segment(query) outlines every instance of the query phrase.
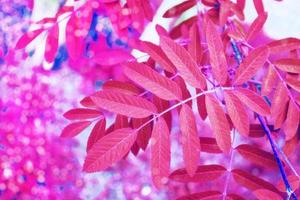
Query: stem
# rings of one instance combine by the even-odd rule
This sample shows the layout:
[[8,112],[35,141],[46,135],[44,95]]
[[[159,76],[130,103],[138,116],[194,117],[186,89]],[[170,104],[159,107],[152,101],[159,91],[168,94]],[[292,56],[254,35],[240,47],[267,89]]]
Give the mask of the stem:
[[266,124],[265,120],[259,115],[257,114],[258,119],[263,129],[266,134],[271,145],[272,150],[281,174],[283,180],[286,187],[286,190],[288,194],[288,199],[291,197],[296,200],[297,200],[297,198],[290,185],[287,178],[282,162],[280,159],[276,150],[276,147],[274,142],[271,136],[271,132],[267,125]]

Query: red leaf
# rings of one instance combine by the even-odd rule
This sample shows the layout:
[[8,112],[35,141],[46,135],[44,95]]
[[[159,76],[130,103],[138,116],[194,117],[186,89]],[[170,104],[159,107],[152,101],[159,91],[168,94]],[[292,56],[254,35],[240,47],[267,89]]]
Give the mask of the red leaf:
[[285,112],[286,107],[285,106],[287,103],[289,99],[288,95],[287,90],[284,86],[282,82],[279,82],[277,85],[277,87],[273,96],[271,108],[271,113],[272,117],[275,117],[281,113]]
[[[206,96],[202,95],[198,97],[197,100],[197,104],[198,112],[200,116],[203,120],[205,120],[207,116],[207,113],[205,105],[206,105],[205,102],[205,97]],[[196,90],[198,94],[200,91],[200,90]]]
[[123,128],[125,128],[129,127],[129,125],[128,118],[125,116],[121,115],[117,115],[115,119],[115,121],[113,129],[115,130]]
[[251,41],[250,40],[255,38],[262,29],[267,19],[268,15],[266,12],[262,12],[264,13],[259,14],[257,18],[254,21],[249,28],[246,38],[247,41]]
[[[164,111],[170,107],[170,103],[169,102],[157,97],[157,96],[154,95],[153,98],[153,102],[157,108],[158,112],[160,113]],[[168,112],[164,114],[163,117],[166,121],[167,124],[169,128],[170,131],[172,127],[172,116],[171,112]]]
[[[260,124],[250,124],[250,129],[249,136],[252,137],[259,138],[257,137],[262,137],[266,134],[265,133],[263,129]],[[272,129],[271,127],[268,128]]]
[[26,33],[23,35],[22,36],[18,41],[15,47],[15,49],[20,49],[24,48],[33,40],[44,31],[43,27],[42,29],[38,29],[33,31],[30,31]]
[[289,75],[290,76],[286,76],[286,83],[292,88],[298,92],[300,92],[300,80],[294,77]]
[[248,136],[249,132],[249,117],[245,108],[241,101],[240,102],[239,98],[234,95],[233,92],[229,91],[225,90],[227,91],[224,91],[224,96],[227,109],[229,115],[234,126],[235,126],[239,133],[245,136]]
[[283,71],[293,73],[300,73],[300,59],[296,59],[284,58],[286,59],[275,60],[277,61],[273,62],[276,67]]
[[226,24],[227,20],[231,13],[232,5],[233,5],[232,2],[228,1],[220,1],[219,19],[219,24],[220,26],[224,26]]
[[87,145],[87,149],[85,150],[89,151],[94,144],[105,135],[105,133],[106,121],[104,117],[103,119],[101,119],[96,123],[91,132],[88,138]]
[[196,5],[196,1],[194,0],[189,0],[185,1],[167,10],[163,15],[164,18],[169,18],[178,16],[182,14],[182,13]]
[[253,0],[254,5],[257,13],[259,15],[265,12],[264,10],[264,6],[262,0]]
[[130,79],[147,90],[151,92],[157,96],[165,100],[180,100],[182,97],[182,93],[180,87],[173,81],[159,74],[159,73],[152,69],[148,66],[144,64],[135,62],[129,62],[131,63],[127,63],[127,65],[125,69],[124,70],[125,75]]
[[89,172],[94,172],[104,170],[123,158],[127,152],[128,152],[135,141],[136,137],[136,133],[135,130],[128,128],[125,128],[116,130],[109,134],[103,137],[94,144],[88,152],[84,162],[84,171]]
[[236,194],[230,193],[232,194],[228,194],[226,200],[246,200],[244,198]]
[[167,181],[167,177],[169,176],[170,164],[170,159],[171,154],[170,149],[170,139],[169,135],[170,135],[168,127],[164,119],[160,117],[156,123],[154,125],[151,141],[151,168],[152,178],[154,185],[158,188],[162,187]]
[[229,152],[231,148],[231,144],[230,129],[227,119],[223,110],[218,101],[213,95],[207,93],[206,98],[206,107],[211,126],[213,129],[214,134],[216,138],[217,143],[221,150],[225,153],[229,153]]
[[221,192],[217,191],[203,191],[205,192],[195,193],[194,193],[180,197],[175,200],[207,200],[218,199],[222,197],[222,196]]
[[274,54],[281,53],[285,51],[290,51],[296,49],[298,49],[300,46],[300,39],[294,38],[284,38],[286,39],[276,40],[269,43],[268,44],[270,54]]
[[216,80],[222,85],[226,83],[227,79],[227,62],[226,57],[224,51],[223,43],[219,33],[217,31],[212,22],[206,17],[207,21],[206,22],[206,37],[210,58],[210,62],[212,69],[213,74]]
[[176,43],[171,39],[164,36],[163,35],[160,39],[160,43],[163,50],[167,56],[173,63],[179,72],[179,73],[186,82],[192,86],[196,88],[206,89],[206,81],[204,76],[201,71],[192,57],[183,47]]
[[214,138],[204,137],[200,137],[200,142],[201,150],[202,152],[213,153],[222,153],[222,152],[218,145],[217,144],[215,139]]
[[167,71],[171,73],[175,73],[175,67],[169,59],[165,54],[160,47],[152,43],[145,41],[141,41],[141,44],[146,53],[148,53],[151,58],[157,62],[160,66],[162,68]]
[[[176,82],[181,89],[182,93],[182,99],[187,99],[191,97],[190,92],[189,92],[183,79],[179,76],[178,76],[176,77],[175,77],[174,81]],[[190,101],[186,103],[187,105],[192,106],[192,101]]]
[[59,28],[57,22],[49,31],[47,37],[45,51],[45,58],[47,62],[53,62],[55,58],[57,52],[58,46],[59,32]]
[[299,141],[299,137],[297,134],[290,140],[286,141],[284,146],[283,149],[283,150],[286,155],[291,155],[296,149]]
[[191,17],[183,21],[174,27],[173,28],[170,33],[170,37],[174,39],[182,36],[183,29],[187,31],[193,24],[197,22],[198,19],[197,16],[192,16],[194,17]]
[[252,145],[242,144],[235,148],[244,158],[258,165],[260,165],[264,167],[272,168],[276,168],[277,166],[276,160],[275,159],[272,153],[267,152]]
[[246,82],[253,77],[262,66],[263,66],[267,59],[269,55],[269,51],[267,47],[264,46],[256,49],[249,53],[249,55],[245,58],[236,72],[236,75],[234,83],[236,85],[242,84]]
[[[300,186],[299,177],[298,177],[295,175],[291,175],[287,177],[289,183],[293,191],[296,191],[299,187]],[[280,179],[280,180],[277,187],[280,190],[278,191],[285,192],[286,192],[286,187],[282,179]]]
[[263,80],[262,87],[262,92],[261,90],[262,95],[266,96],[270,94],[273,89],[274,86],[278,78],[277,75],[272,66],[270,66],[269,65],[267,74]]
[[143,98],[135,96],[125,95],[127,94],[118,93],[111,91],[100,91],[91,96],[91,97],[95,104],[101,108],[109,111],[112,112],[130,117],[139,118],[144,118],[153,114],[157,112],[156,107],[150,102]]
[[175,170],[169,177],[172,180],[185,183],[194,182],[206,182],[214,180],[220,177],[224,174],[226,170],[223,166],[219,165],[199,165],[197,169],[194,175],[194,176],[191,177],[184,168]]
[[92,101],[91,97],[87,96],[88,97],[84,97],[80,102],[81,105],[85,107],[96,107],[95,103]]
[[259,200],[281,200],[283,199],[279,194],[269,190],[265,189],[258,189],[253,192],[254,196]]
[[122,93],[130,95],[139,95],[142,91],[142,90],[133,84],[125,82],[114,80],[110,80],[106,82],[105,82],[102,87],[103,90],[113,90],[113,91]]
[[183,155],[186,168],[187,171],[190,176],[194,175],[197,168],[198,163],[200,154],[200,145],[196,123],[193,111],[192,110],[188,105],[184,104],[183,103],[180,113],[180,128],[182,135]]
[[196,62],[198,64],[200,64],[202,59],[203,54],[201,44],[201,42],[199,30],[197,24],[195,24],[191,27],[190,31],[190,35],[191,41],[188,46],[188,50],[190,54]]
[[275,188],[275,186],[268,182],[262,179],[247,172],[239,169],[235,169],[231,171],[233,175],[234,180],[241,185],[253,191],[259,189],[267,189],[275,192],[279,191]]
[[72,14],[66,26],[66,45],[68,52],[69,56],[73,59],[77,59],[78,58],[82,55],[84,51],[85,37],[87,36],[92,18],[92,7],[87,4],[83,6],[77,11],[72,13]]
[[242,88],[240,88],[233,91],[233,92],[241,101],[242,102],[252,110],[263,116],[269,115],[270,113],[270,109],[266,102],[263,99],[263,98],[250,90]]
[[91,109],[80,108],[76,108],[68,111],[62,115],[67,119],[71,120],[84,119],[89,119],[98,117],[102,115],[102,113],[100,111]]
[[92,123],[93,122],[87,121],[78,121],[80,122],[75,122],[68,125],[62,130],[61,137],[73,137],[79,134],[80,133]]
[[[153,124],[149,123],[141,129],[139,131],[137,137],[137,142],[138,146],[144,150],[145,150],[147,146],[151,136],[152,126],[152,125]],[[145,118],[139,119],[133,118],[132,121],[133,128],[137,129],[144,124],[150,120],[150,118]]]
[[291,100],[290,99],[289,104],[287,116],[285,123],[285,129],[286,140],[289,140],[293,138],[297,133],[299,123],[300,115],[300,114],[297,109],[297,105]]

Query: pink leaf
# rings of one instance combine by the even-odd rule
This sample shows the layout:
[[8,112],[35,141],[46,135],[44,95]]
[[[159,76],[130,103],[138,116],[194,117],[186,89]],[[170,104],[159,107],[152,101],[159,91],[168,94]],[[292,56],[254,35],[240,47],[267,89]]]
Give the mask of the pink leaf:
[[212,69],[213,74],[216,80],[222,85],[226,83],[227,79],[227,62],[226,57],[224,51],[223,43],[219,34],[210,19],[209,20],[207,16],[206,21],[206,38],[209,52],[210,62]]
[[[137,140],[137,142],[138,146],[144,150],[146,150],[146,148],[150,139],[151,135],[152,128],[152,124],[150,123],[147,124],[147,125],[142,128],[138,131]],[[132,124],[133,128],[137,129],[139,128],[150,120],[149,116],[148,118],[141,118],[143,119],[133,118],[132,120]]]
[[144,64],[135,62],[129,62],[131,63],[127,63],[127,65],[125,69],[124,68],[124,72],[126,76],[137,84],[161,98],[165,100],[180,100],[182,97],[182,93],[180,87],[173,81],[159,74],[159,73],[152,69],[148,66]]
[[219,165],[202,165],[198,166],[194,176],[191,177],[187,172],[186,169],[178,169],[171,173],[170,177],[168,177],[172,180],[185,183],[193,182],[197,182],[201,183],[211,181],[216,179],[220,177],[224,174],[226,170],[223,166]]
[[229,153],[230,149],[231,149],[231,145],[230,128],[226,117],[224,112],[217,99],[212,95],[207,93],[206,98],[206,107],[211,126],[213,130],[217,143],[221,150],[225,153]]
[[33,31],[30,31],[26,33],[23,35],[22,36],[18,41],[15,47],[15,49],[20,49],[24,48],[33,40],[44,31],[43,27],[42,29],[38,29]]
[[88,138],[87,145],[87,149],[85,150],[89,151],[94,144],[105,135],[105,132],[106,122],[105,118],[100,119],[97,123],[96,123],[91,132]]
[[180,197],[175,200],[178,200],[207,200],[220,199],[222,196],[221,192],[217,191],[203,191],[205,192],[194,193],[183,196]]
[[108,91],[113,91],[122,93],[130,95],[138,95],[143,92],[142,91],[142,90],[135,85],[131,83],[119,81],[114,80],[111,80],[107,81],[103,84],[102,89]]
[[167,125],[164,119],[160,117],[156,123],[154,125],[151,141],[151,168],[152,178],[154,185],[158,188],[162,187],[167,181],[168,179],[170,167],[170,143],[169,130]]
[[57,52],[58,46],[59,28],[57,22],[49,31],[47,37],[45,51],[45,58],[47,62],[53,62],[55,58]]
[[141,44],[144,50],[148,53],[151,58],[157,62],[160,66],[162,68],[167,71],[171,73],[175,73],[175,67],[169,59],[165,54],[160,47],[152,43],[146,41],[142,41]]
[[63,114],[66,119],[72,120],[83,119],[89,119],[98,117],[102,115],[102,113],[100,111],[91,109],[79,108],[75,108],[77,109],[72,109]]
[[241,134],[245,136],[248,136],[249,132],[249,117],[245,108],[241,101],[240,102],[239,98],[234,95],[233,92],[229,91],[224,91],[224,96],[228,113],[231,119],[231,120],[238,131]]
[[234,83],[236,85],[242,84],[246,82],[253,77],[262,66],[263,66],[267,59],[269,55],[269,53],[268,48],[264,46],[256,49],[249,53],[249,55],[245,58],[236,72],[236,75]]
[[290,99],[289,104],[287,116],[285,123],[285,129],[286,140],[291,140],[297,133],[298,128],[299,124],[300,114],[297,109],[297,105],[291,100]]
[[183,155],[186,168],[189,175],[192,176],[194,175],[197,168],[198,163],[200,154],[200,145],[199,141],[197,128],[195,119],[194,114],[192,110],[188,105],[184,104],[181,109],[180,114],[180,128],[182,135]]
[[283,71],[293,73],[300,73],[300,59],[294,59],[286,58],[284,59],[276,60],[276,61],[272,63],[278,68]]
[[269,49],[270,54],[275,54],[287,51],[289,51],[300,48],[300,39],[294,38],[284,38],[286,39],[276,40],[271,42],[266,45],[270,48]]
[[94,144],[88,152],[84,162],[84,171],[89,172],[94,172],[104,170],[111,166],[116,162],[120,160],[129,152],[131,147],[134,143],[136,138],[136,134],[135,130],[128,128],[124,128],[122,129],[118,129],[103,137]]
[[259,15],[265,12],[264,10],[264,6],[262,0],[253,0],[254,5],[257,13]]
[[236,96],[247,106],[253,111],[263,116],[266,116],[270,114],[270,109],[266,102],[263,99],[263,98],[250,90],[241,88],[233,91]]
[[185,11],[196,5],[196,1],[194,0],[187,0],[167,10],[163,15],[164,18],[169,18],[174,17],[180,15]]
[[265,95],[269,95],[272,91],[275,84],[278,78],[276,72],[271,65],[270,67],[269,65],[268,70],[268,71],[263,80],[262,87],[262,92],[261,90],[262,95],[267,96]]
[[188,50],[191,55],[198,65],[199,63],[200,65],[203,56],[202,53],[203,55],[201,44],[201,42],[199,30],[197,24],[195,24],[191,27],[190,31],[190,35],[191,41],[188,46]]
[[259,200],[281,200],[283,199],[282,196],[281,197],[278,193],[265,189],[258,189],[253,192],[254,196]]
[[222,152],[217,144],[216,139],[208,137],[200,137],[200,142],[201,150],[202,152],[211,153],[222,153]]
[[206,89],[206,82],[205,78],[200,69],[195,62],[190,54],[181,46],[168,37],[162,36],[160,39],[160,43],[163,50],[167,56],[173,63],[179,72],[179,73],[186,82],[192,86],[196,88]]
[[246,38],[247,41],[251,41],[250,40],[255,38],[262,29],[267,19],[268,15],[266,12],[264,12],[258,15],[258,16],[251,25],[248,31]]
[[112,112],[130,117],[139,118],[144,118],[153,114],[157,112],[156,107],[152,103],[141,97],[133,96],[125,94],[113,92],[114,91],[100,91],[91,96],[91,97],[95,104],[101,108],[109,111]]
[[80,133],[92,123],[93,122],[87,121],[78,121],[80,122],[75,122],[70,124],[63,129],[61,135],[61,137],[73,137],[79,134]]

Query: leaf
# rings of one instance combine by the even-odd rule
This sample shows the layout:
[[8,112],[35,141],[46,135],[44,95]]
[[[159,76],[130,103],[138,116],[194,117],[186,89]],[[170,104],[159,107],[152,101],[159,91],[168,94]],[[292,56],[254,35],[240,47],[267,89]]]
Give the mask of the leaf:
[[245,136],[248,136],[249,132],[249,117],[245,108],[241,101],[240,102],[239,98],[234,95],[233,92],[229,91],[225,90],[227,91],[224,91],[224,96],[227,109],[229,115],[232,121],[234,126],[235,126],[239,133]]
[[125,82],[114,80],[110,80],[106,82],[105,82],[102,87],[103,90],[112,90],[116,92],[119,92],[130,95],[139,95],[142,91],[142,90],[133,84]]
[[219,24],[220,26],[224,26],[226,24],[227,20],[231,13],[232,7],[232,2],[228,1],[220,1],[219,18]]
[[58,48],[59,30],[58,24],[56,23],[49,31],[47,37],[45,51],[45,55],[44,55],[47,62],[53,62],[55,58]]
[[90,119],[98,117],[102,115],[102,113],[100,111],[92,109],[79,108],[75,108],[68,111],[63,115],[66,119],[73,120]]
[[168,18],[175,17],[180,15],[185,11],[191,8],[196,5],[196,1],[192,0],[187,0],[167,10],[163,15],[164,18]]
[[[191,97],[191,95],[188,89],[187,88],[185,83],[183,79],[179,76],[178,76],[174,78],[174,80],[181,89],[182,93],[182,99],[187,99]],[[192,101],[190,101],[186,103],[187,105],[192,106]]]
[[222,197],[222,196],[221,192],[217,191],[203,191],[205,192],[194,193],[180,197],[175,200],[203,200],[214,199],[218,199]]
[[252,145],[244,144],[242,144],[235,148],[238,152],[241,155],[246,159],[250,161],[255,164],[265,167],[272,168],[277,168],[277,164],[273,154],[256,147]]
[[289,104],[287,116],[285,123],[285,129],[284,127],[286,138],[286,140],[289,140],[293,138],[297,133],[299,124],[300,114],[298,110],[297,109],[297,105],[291,100],[290,99]]
[[288,95],[287,90],[284,86],[282,82],[280,81],[277,85],[277,87],[273,96],[271,108],[271,114],[273,118],[280,114],[281,113],[285,111],[285,106],[283,105],[286,105],[289,99]]
[[188,105],[184,104],[183,103],[180,113],[180,128],[182,135],[183,155],[186,168],[186,169],[188,173],[191,177],[194,175],[197,168],[198,163],[200,154],[200,145],[196,123],[193,111],[192,110]]
[[273,62],[274,65],[281,70],[286,72],[295,73],[300,73],[300,59],[296,59],[287,58],[283,59],[280,59]]
[[68,125],[63,129],[61,135],[59,136],[64,137],[73,137],[79,134],[80,133],[92,123],[93,122],[87,121],[78,121],[80,122],[75,122]]
[[267,74],[263,80],[262,85],[262,92],[261,90],[262,95],[266,96],[270,94],[273,89],[273,88],[275,84],[278,79],[278,77],[275,71],[271,65],[270,67],[269,65]]
[[244,198],[236,194],[232,193],[230,195],[229,193],[226,197],[226,200],[246,200]]
[[220,177],[224,174],[226,170],[223,166],[219,165],[199,165],[197,169],[194,175],[194,176],[191,177],[184,168],[178,169],[171,173],[172,174],[168,177],[172,180],[185,183],[193,182],[197,182],[202,183],[214,180]]
[[[137,138],[137,142],[138,146],[144,150],[145,150],[147,146],[151,136],[152,126],[152,125],[153,124],[149,123],[141,129],[139,130]],[[142,119],[134,118],[132,120],[132,124],[133,128],[137,129],[145,123],[149,121],[150,120],[149,116],[148,118],[140,118]]]
[[284,38],[284,39],[272,41],[266,45],[270,48],[269,49],[270,54],[274,54],[281,53],[286,51],[290,51],[296,49],[298,49],[300,46],[300,39],[294,38]]
[[262,0],[253,0],[254,5],[257,13],[259,15],[265,12],[264,9],[265,11],[264,6]]
[[197,24],[195,24],[191,27],[189,35],[191,39],[191,41],[188,46],[188,51],[192,57],[196,62],[198,64],[200,64],[202,59],[203,55],[201,44],[201,40],[199,30]]
[[299,136],[296,134],[292,139],[285,142],[285,144],[283,148],[283,152],[287,155],[291,155],[296,149],[299,141]]
[[209,52],[210,62],[212,69],[212,71],[213,75],[218,82],[222,85],[226,83],[227,79],[227,62],[226,57],[224,51],[223,43],[219,33],[217,31],[212,22],[207,17],[206,26],[206,36],[207,44]]
[[84,162],[83,168],[85,172],[94,172],[104,170],[111,166],[116,162],[122,159],[124,155],[128,152],[135,141],[136,137],[136,134],[135,130],[128,128],[124,128],[122,129],[118,129],[103,137],[94,144],[88,152]]
[[259,200],[280,200],[284,199],[277,193],[266,189],[258,189],[253,192],[254,196]]
[[125,75],[134,82],[159,97],[165,100],[180,100],[182,97],[182,93],[180,87],[173,81],[159,74],[159,73],[152,69],[148,66],[144,64],[135,62],[131,62],[126,64],[126,68],[124,70]]
[[66,45],[68,53],[69,56],[74,60],[79,58],[83,54],[85,45],[85,38],[88,34],[88,33],[92,19],[92,7],[87,4],[86,4],[80,8],[75,12],[73,12],[66,26]]
[[222,153],[222,152],[218,145],[217,144],[216,140],[214,138],[206,137],[200,137],[200,142],[201,150],[202,152],[211,153]]
[[[260,124],[250,124],[250,129],[249,136],[252,137],[257,138],[265,136],[265,133],[263,129]],[[269,129],[272,129],[270,126]]]
[[118,93],[111,91],[100,91],[91,96],[91,97],[95,104],[99,107],[108,111],[123,115],[130,117],[139,118],[144,118],[153,114],[157,112],[156,107],[152,103],[148,101],[143,98],[135,96],[131,96],[126,94]]
[[151,58],[157,62],[160,66],[162,68],[167,71],[171,73],[175,73],[176,71],[175,67],[169,59],[165,54],[160,47],[152,43],[145,41],[141,41],[141,44],[144,50],[148,53]]
[[237,85],[242,84],[246,82],[253,77],[262,66],[263,66],[267,59],[269,55],[269,51],[267,47],[263,46],[263,47],[258,48],[249,53],[249,55],[245,58],[236,72],[234,84]]
[[[153,102],[157,108],[157,109],[159,113],[163,112],[170,107],[170,103],[169,102],[157,97],[158,96],[153,95]],[[169,128],[170,131],[172,127],[172,113],[170,112],[168,112],[164,114],[163,117],[165,120]]]
[[[295,191],[299,188],[300,182],[299,177],[298,177],[295,175],[289,175],[287,178],[288,181],[293,191]],[[277,186],[277,188],[280,190],[278,191],[285,192],[286,192],[286,187],[282,179],[281,178]]]
[[[197,104],[198,112],[200,116],[203,120],[205,120],[207,116],[206,106],[204,105],[206,105],[205,101],[205,97],[206,96],[202,95],[198,97],[197,98]],[[197,93],[201,92],[200,90],[196,90]]]
[[92,101],[91,97],[87,96],[88,97],[84,97],[80,102],[81,105],[85,107],[91,108],[96,107],[95,103]]
[[238,169],[234,169],[230,172],[232,172],[234,180],[241,185],[253,191],[257,190],[258,189],[267,189],[275,192],[279,191],[275,188],[275,186],[271,184],[271,183],[264,180],[245,171]]
[[168,37],[162,36],[160,39],[160,44],[164,52],[171,61],[175,66],[184,80],[189,84],[194,87],[197,88],[205,89],[206,87],[206,81],[204,76],[194,60],[193,59],[191,55],[181,46]]
[[125,128],[129,127],[129,125],[128,118],[125,116],[121,115],[117,115],[115,119],[115,121],[113,129],[115,130],[123,128]]
[[292,76],[287,76],[286,79],[286,83],[292,88],[298,92],[300,92],[300,80]]
[[106,122],[105,118],[100,119],[97,123],[96,123],[91,132],[88,138],[87,145],[87,149],[85,150],[89,151],[94,144],[105,135],[105,132]]
[[22,36],[18,41],[15,47],[15,49],[20,49],[24,48],[33,40],[45,30],[42,27],[41,29],[33,30],[35,31],[30,31],[26,33],[23,35]]
[[171,154],[170,149],[170,139],[169,135],[170,135],[168,127],[164,119],[160,117],[156,123],[154,125],[151,140],[151,168],[152,178],[154,185],[158,188],[159,188],[167,182],[169,174],[170,166],[170,159]]
[[241,88],[234,90],[233,92],[240,100],[242,102],[247,106],[253,111],[263,116],[266,116],[270,114],[270,109],[266,102],[263,99],[263,98],[252,91],[247,89]]
[[267,19],[268,15],[266,12],[262,12],[262,13],[258,15],[258,16],[254,21],[249,28],[249,29],[247,33],[246,40],[249,41],[252,39],[254,39],[258,34],[259,33],[260,33]]
[[223,110],[218,101],[213,95],[209,94],[208,94],[204,97],[206,97],[206,108],[211,126],[215,135],[217,143],[221,150],[225,153],[229,153],[229,152],[231,148],[231,144],[230,129],[227,119]]

